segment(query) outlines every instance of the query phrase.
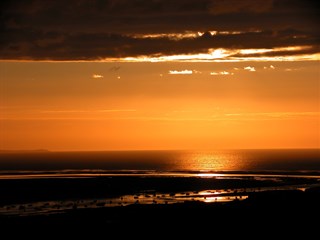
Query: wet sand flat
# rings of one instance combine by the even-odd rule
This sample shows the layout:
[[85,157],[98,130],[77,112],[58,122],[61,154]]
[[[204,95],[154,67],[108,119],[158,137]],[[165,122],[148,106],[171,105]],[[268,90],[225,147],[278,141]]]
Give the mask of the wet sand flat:
[[[107,236],[127,236],[132,233],[124,230],[132,228],[134,233],[143,234],[147,228],[154,233],[165,234],[179,234],[179,236],[188,236],[188,232],[206,235],[204,231],[221,231],[221,229],[238,229],[238,231],[250,231],[254,228],[267,234],[278,232],[293,234],[292,230],[310,234],[317,229],[317,219],[320,214],[320,190],[318,178],[294,178],[290,177],[274,178],[226,178],[228,179],[193,177],[130,177],[112,177],[40,179],[20,179],[0,180],[1,192],[1,204],[0,223],[3,230],[14,229],[50,229],[54,228],[56,233],[66,231],[73,234],[84,232],[101,232]],[[222,197],[237,197],[224,201],[216,201],[216,195]],[[130,202],[123,196],[130,196],[134,202]],[[110,204],[110,199],[118,199],[114,201]]]

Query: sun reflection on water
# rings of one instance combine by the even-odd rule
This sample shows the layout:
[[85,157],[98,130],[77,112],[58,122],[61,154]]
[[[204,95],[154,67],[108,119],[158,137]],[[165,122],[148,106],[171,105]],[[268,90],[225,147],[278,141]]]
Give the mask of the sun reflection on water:
[[195,176],[206,178],[220,177],[225,176],[225,174],[211,173],[200,173]]
[[200,190],[199,195],[204,196],[212,195],[215,194],[219,194],[219,192],[217,191],[201,191]]
[[[225,171],[242,170],[244,167],[243,156],[235,151],[200,151],[196,152],[192,151],[194,152],[189,152],[182,154],[180,161],[181,167],[183,169],[198,171]],[[202,177],[216,177],[223,176],[223,174],[207,173],[200,173],[199,176]]]

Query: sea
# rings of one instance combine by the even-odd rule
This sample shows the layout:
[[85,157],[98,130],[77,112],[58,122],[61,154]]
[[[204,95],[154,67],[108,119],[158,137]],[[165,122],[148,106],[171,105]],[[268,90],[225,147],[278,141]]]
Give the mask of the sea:
[[236,150],[173,150],[167,151],[163,150],[147,151],[85,151],[53,152],[44,150],[26,151],[0,151],[0,178],[48,177],[75,176],[80,176],[118,174],[154,174],[158,175],[191,174],[219,173],[230,174],[270,173],[289,174],[301,174],[318,175],[320,172],[320,149],[240,149]]
[[243,200],[249,197],[250,193],[271,190],[295,190],[303,191],[312,187],[320,187],[320,149],[243,149],[239,150],[211,150],[201,151],[197,150],[155,151],[93,151],[53,152],[44,150],[30,151],[0,151],[0,188],[2,192],[0,199],[0,215],[15,215],[22,216],[60,213],[69,210],[85,208],[116,207],[137,204],[165,204],[184,203],[188,201],[210,203]]

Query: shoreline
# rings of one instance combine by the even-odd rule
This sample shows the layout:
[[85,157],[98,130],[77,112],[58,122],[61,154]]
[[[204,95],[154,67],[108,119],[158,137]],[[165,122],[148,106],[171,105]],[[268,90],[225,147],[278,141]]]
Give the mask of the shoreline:
[[[72,228],[84,227],[88,230],[95,229],[104,229],[112,232],[119,228],[133,227],[136,228],[146,227],[158,230],[163,230],[168,227],[178,231],[174,226],[192,227],[192,232],[209,226],[222,227],[227,224],[230,227],[250,227],[257,226],[263,229],[267,226],[266,224],[272,224],[273,228],[269,227],[269,231],[273,231],[278,228],[283,231],[285,225],[290,224],[290,227],[297,226],[301,231],[306,226],[310,227],[316,226],[317,221],[312,219],[312,216],[318,216],[320,209],[319,203],[320,199],[320,187],[304,191],[298,190],[283,190],[259,192],[252,193],[247,199],[221,203],[204,203],[195,201],[171,204],[147,204],[112,207],[93,208],[87,209],[72,209],[62,213],[54,214],[26,216],[10,216],[0,215],[0,222],[3,227],[13,227],[24,226],[22,227],[40,226],[49,227],[56,226]],[[308,229],[309,233],[313,229]]]
[[166,205],[196,202],[202,202],[207,204],[214,203],[232,202],[236,200],[243,201],[258,192],[277,191],[304,191],[308,189],[320,187],[320,179],[316,178],[285,176],[259,176],[253,177],[249,176],[199,177],[164,176],[158,177],[145,175],[143,176],[124,176],[118,175],[116,176],[104,176],[84,178],[39,178],[17,179],[5,179],[0,180],[0,187],[2,190],[2,196],[0,199],[0,215],[6,215],[19,216],[44,215],[54,213],[62,213],[74,209],[91,209],[108,207],[111,208],[119,206],[126,207],[132,205]]
[[203,170],[199,171],[191,170],[174,170],[168,171],[146,170],[113,170],[91,169],[66,169],[62,170],[0,170],[0,180],[9,179],[16,179],[59,178],[85,178],[108,177],[127,177],[131,176],[136,177],[196,177],[209,178],[213,177],[226,178],[238,177],[242,178],[249,177],[255,178],[256,177],[273,177],[316,178],[320,178],[320,171],[314,170],[303,170],[295,171],[297,170],[288,171],[264,170],[266,171],[258,170],[226,171],[221,171]]
[[[279,234],[296,236],[298,232],[305,236],[318,234],[318,221],[312,219],[317,219],[320,215],[320,184],[319,179],[298,178],[287,177],[279,178],[241,178],[221,179],[214,177],[129,177],[117,177],[78,178],[52,179],[0,180],[1,197],[0,202],[0,208],[13,203],[18,210],[18,214],[5,214],[0,212],[0,225],[4,232],[8,231],[11,235],[21,234],[18,229],[24,230],[26,235],[34,236],[41,233],[37,229],[44,229],[55,235],[63,236],[67,233],[75,236],[85,234],[97,234],[101,236],[135,237],[133,233],[138,234],[139,238],[149,238],[155,234],[168,238],[168,236],[190,237],[190,233],[206,237],[211,234],[217,234],[227,228],[226,236],[248,234],[255,237],[268,234],[272,237]],[[141,202],[137,204],[118,204],[126,200],[122,195],[130,193],[134,201],[136,196]],[[215,201],[217,191],[221,196],[225,194],[238,197],[227,201]],[[157,197],[165,194],[164,199],[177,197],[182,198],[178,201],[161,202]],[[205,196],[195,197],[191,194],[200,195],[202,190],[212,195],[207,195],[207,199],[213,197],[211,202],[204,202]],[[28,214],[28,209],[20,208],[19,204],[26,205],[39,212]],[[108,203],[105,198],[115,197],[119,202]],[[42,205],[37,206],[33,204],[42,199]],[[143,205],[143,199],[150,201]],[[64,204],[69,205],[68,209],[63,208]],[[80,204],[88,204],[86,208]],[[261,231],[257,235],[252,232]],[[56,201],[53,205],[49,201]],[[108,207],[114,203],[115,207]]]

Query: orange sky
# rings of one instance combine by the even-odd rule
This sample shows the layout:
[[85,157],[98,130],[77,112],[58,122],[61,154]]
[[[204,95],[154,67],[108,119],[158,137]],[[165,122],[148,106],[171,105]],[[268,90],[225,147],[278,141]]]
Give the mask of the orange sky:
[[271,148],[320,148],[320,84],[319,5],[316,1],[296,0],[163,0],[159,1],[141,0],[71,0],[67,1],[12,0],[1,2],[0,47],[0,149],[95,150],[172,149]]
[[0,83],[0,149],[33,149],[70,150],[161,149],[206,149],[229,148],[320,148],[320,137],[319,104],[320,94],[318,61],[272,62],[268,61],[222,62],[87,62],[26,62],[13,61],[0,63],[1,74]]

